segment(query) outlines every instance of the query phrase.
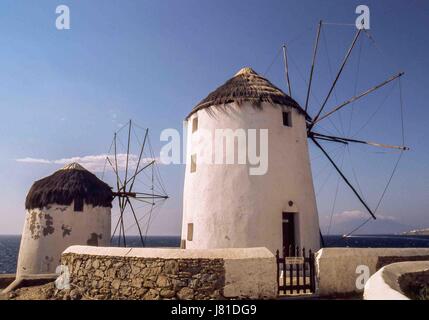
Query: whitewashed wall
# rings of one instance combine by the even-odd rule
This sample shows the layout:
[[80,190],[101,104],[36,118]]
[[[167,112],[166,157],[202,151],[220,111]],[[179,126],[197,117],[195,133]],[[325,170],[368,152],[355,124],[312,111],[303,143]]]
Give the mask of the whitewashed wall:
[[20,247],[17,269],[17,278],[21,275],[25,275],[49,273],[54,273],[56,268],[60,263],[61,254],[65,249],[71,245],[91,245],[106,246],[110,244],[111,224],[111,209],[107,207],[95,207],[85,204],[82,212],[75,212],[73,203],[69,206],[54,204],[48,206],[42,209],[35,209],[27,210]]
[[413,261],[411,262],[401,262],[388,265],[382,268],[370,277],[370,278],[365,285],[364,292],[364,300],[411,300],[404,293],[399,284],[400,277],[406,274],[423,272],[427,272],[429,269],[429,261]]
[[[295,232],[297,245],[315,250],[319,249],[319,225],[308,151],[305,118],[296,109],[290,108],[292,115],[292,127],[283,126],[282,109],[265,103],[261,111],[248,104],[238,106],[234,103],[226,108],[230,111],[226,114],[214,108],[211,115],[204,109],[191,116],[188,122],[187,161],[184,188],[182,240],[187,240],[188,223],[193,223],[193,241],[186,241],[186,248],[220,248],[265,246],[272,252],[282,248],[282,212],[296,212]],[[190,173],[190,158],[201,146],[192,133],[192,119],[198,115],[198,128],[208,130],[213,133],[214,144],[214,129],[269,129],[268,172],[264,175],[249,175],[249,165],[244,164],[222,165],[197,163],[196,172]],[[293,205],[289,206],[289,201],[293,201]]]
[[[358,280],[358,277],[364,274],[361,270],[367,266],[368,274],[366,280],[377,271],[377,264],[380,258],[411,257],[420,257],[424,258],[429,257],[429,248],[323,248],[316,253],[316,265],[318,281],[318,293],[323,296],[343,294],[362,294],[364,287],[358,287],[356,283],[361,284],[361,276]],[[357,268],[358,266],[363,266],[358,271]]]

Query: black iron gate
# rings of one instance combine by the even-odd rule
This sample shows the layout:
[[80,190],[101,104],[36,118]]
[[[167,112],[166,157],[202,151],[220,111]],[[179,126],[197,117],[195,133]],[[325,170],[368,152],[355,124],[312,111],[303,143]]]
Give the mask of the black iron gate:
[[277,272],[278,294],[299,294],[314,293],[316,285],[315,262],[314,254],[310,249],[307,254],[304,247],[301,251],[299,247],[290,247],[288,250],[284,249],[282,258],[278,249],[276,253],[277,267]]

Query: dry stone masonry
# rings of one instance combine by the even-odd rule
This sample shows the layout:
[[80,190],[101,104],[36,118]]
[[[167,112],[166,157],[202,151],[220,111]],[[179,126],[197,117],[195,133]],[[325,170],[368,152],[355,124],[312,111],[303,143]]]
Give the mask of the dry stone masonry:
[[68,253],[62,255],[62,264],[68,267],[70,275],[70,289],[58,291],[56,295],[57,299],[78,299],[82,298],[93,299],[140,299],[147,300],[170,299],[180,299],[184,300],[193,299],[222,299],[225,282],[225,268],[223,259],[171,259],[155,258],[99,256]]

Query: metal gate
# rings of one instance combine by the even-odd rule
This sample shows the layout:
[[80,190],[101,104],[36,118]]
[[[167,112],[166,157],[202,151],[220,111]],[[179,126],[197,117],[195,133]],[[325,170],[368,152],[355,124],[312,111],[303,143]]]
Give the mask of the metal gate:
[[315,292],[316,282],[314,254],[310,249],[307,254],[304,247],[301,251],[299,247],[290,247],[288,250],[284,249],[281,258],[279,250],[276,251],[277,268],[277,272],[278,294],[307,294]]

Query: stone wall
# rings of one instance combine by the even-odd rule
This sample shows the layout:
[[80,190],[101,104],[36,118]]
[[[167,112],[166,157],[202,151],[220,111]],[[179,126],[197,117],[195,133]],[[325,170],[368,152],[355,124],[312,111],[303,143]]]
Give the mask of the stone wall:
[[[56,299],[141,299],[145,300],[164,299],[195,299],[199,300],[210,299],[245,298],[267,298],[276,296],[276,270],[271,266],[275,266],[274,257],[266,248],[201,250],[126,248],[101,248],[81,246],[74,246],[66,250],[62,256],[62,264],[68,268],[69,275],[70,289],[57,291]],[[64,274],[63,279],[68,275]]]
[[62,264],[69,267],[72,288],[78,288],[88,296],[97,299],[143,299],[147,300],[160,299],[205,299],[222,298],[221,290],[224,286],[225,276],[224,262],[220,259],[195,259],[179,260],[148,258],[118,257],[79,255],[70,253],[62,256]]

